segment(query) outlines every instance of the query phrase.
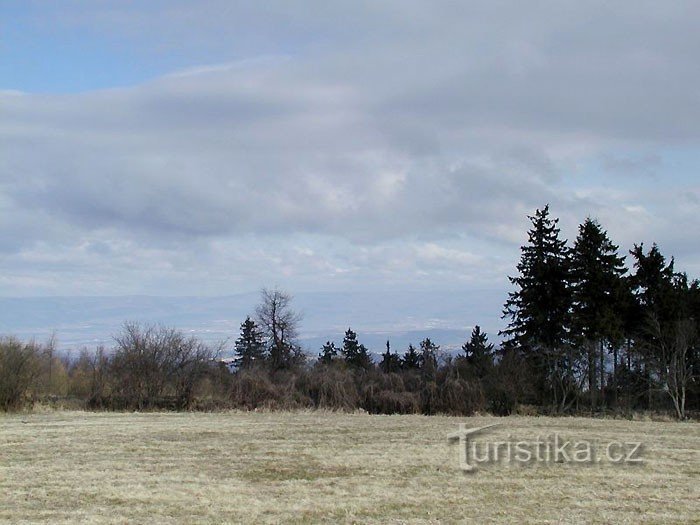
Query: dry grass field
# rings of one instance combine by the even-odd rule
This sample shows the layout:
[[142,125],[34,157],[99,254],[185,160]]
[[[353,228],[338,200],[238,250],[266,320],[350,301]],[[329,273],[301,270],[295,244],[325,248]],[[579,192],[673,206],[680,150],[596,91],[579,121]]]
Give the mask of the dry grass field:
[[[531,417],[489,418],[462,418],[323,413],[93,413],[59,412],[0,415],[0,523],[262,523],[364,522],[415,523],[462,522],[491,523],[700,523],[700,424],[688,423]],[[549,463],[525,465],[490,465],[468,475],[459,470],[457,445],[448,445],[446,437],[461,421],[471,427],[501,422],[482,439],[534,439],[556,431],[565,437],[603,441],[643,441],[643,465]]]

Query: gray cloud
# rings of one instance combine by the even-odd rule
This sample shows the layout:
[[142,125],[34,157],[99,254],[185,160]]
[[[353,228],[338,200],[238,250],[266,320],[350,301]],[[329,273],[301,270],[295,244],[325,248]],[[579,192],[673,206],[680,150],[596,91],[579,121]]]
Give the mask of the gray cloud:
[[648,153],[636,156],[625,156],[607,155],[603,157],[602,162],[604,168],[612,173],[626,175],[633,177],[656,177],[663,164],[662,157],[658,154],[650,154]]
[[[62,270],[80,279],[85,290],[118,291],[119,281],[178,290],[188,275],[214,289],[226,281],[242,286],[278,275],[303,282],[349,286],[374,274],[399,281],[427,275],[426,282],[445,283],[455,280],[502,282],[491,270],[516,255],[526,227],[525,214],[550,201],[570,237],[585,214],[598,215],[623,244],[650,237],[682,250],[674,228],[680,220],[698,232],[697,201],[676,206],[674,192],[688,193],[681,182],[665,196],[658,196],[652,179],[635,188],[617,191],[616,172],[657,170],[667,148],[696,148],[700,132],[700,72],[695,64],[700,35],[694,28],[700,9],[696,4],[554,2],[538,4],[399,2],[356,2],[340,8],[321,1],[301,10],[283,2],[232,9],[229,2],[188,3],[167,2],[136,10],[126,3],[75,3],[75,9],[62,8],[54,22],[80,31],[123,40],[150,58],[182,52],[188,66],[131,87],[62,95],[0,93],[0,247],[17,280],[1,285],[10,292],[34,289],[30,279],[42,277],[41,290],[60,289],[49,282]],[[572,177],[587,163],[600,158],[614,175],[605,181]]]

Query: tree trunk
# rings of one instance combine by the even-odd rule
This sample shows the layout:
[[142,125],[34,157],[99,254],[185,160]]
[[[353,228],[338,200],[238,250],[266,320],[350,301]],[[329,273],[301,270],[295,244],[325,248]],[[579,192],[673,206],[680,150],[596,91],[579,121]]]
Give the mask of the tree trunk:
[[684,420],[686,416],[685,413],[686,391],[686,389],[684,385],[681,389],[680,410],[680,418]]
[[595,394],[596,387],[595,382],[595,362],[593,356],[592,343],[589,342],[587,345],[588,369],[588,382],[590,402],[590,408],[592,412],[595,408],[596,403]]
[[605,397],[604,393],[605,387],[605,377],[604,354],[604,341],[601,339],[599,343],[600,373],[600,392],[601,406],[605,406]]
[[629,373],[631,370],[631,339],[627,337],[627,369]]
[[617,377],[618,359],[618,347],[616,343],[613,347],[613,378],[612,376],[613,382],[613,401],[615,408],[617,407],[618,393]]
[[647,409],[651,411],[652,405],[652,391],[651,372],[648,358],[645,358],[645,362],[644,367],[645,371],[644,373],[647,385]]

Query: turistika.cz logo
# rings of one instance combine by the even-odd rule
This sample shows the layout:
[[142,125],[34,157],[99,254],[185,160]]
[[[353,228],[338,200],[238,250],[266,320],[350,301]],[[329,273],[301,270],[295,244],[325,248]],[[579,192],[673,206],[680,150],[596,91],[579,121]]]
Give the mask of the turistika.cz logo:
[[457,444],[459,449],[459,467],[466,472],[475,472],[479,465],[492,464],[520,465],[565,463],[586,465],[601,464],[622,464],[637,465],[643,463],[642,453],[644,445],[640,442],[618,441],[601,442],[596,440],[568,439],[556,433],[542,437],[538,436],[534,441],[516,440],[511,436],[502,441],[485,441],[476,438],[487,430],[500,424],[494,424],[471,429],[461,423],[459,430],[448,435],[448,442]]

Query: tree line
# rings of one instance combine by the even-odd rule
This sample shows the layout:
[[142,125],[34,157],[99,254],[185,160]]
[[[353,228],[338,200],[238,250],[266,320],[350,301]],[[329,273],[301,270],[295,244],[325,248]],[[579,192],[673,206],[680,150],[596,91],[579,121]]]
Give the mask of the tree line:
[[645,410],[669,410],[682,420],[700,407],[698,332],[700,317],[700,283],[675,270],[673,259],[667,260],[656,246],[635,245],[629,253],[631,266],[597,221],[585,219],[572,246],[562,238],[558,223],[546,206],[530,217],[531,225],[503,312],[506,323],[498,346],[476,325],[458,353],[445,352],[429,338],[395,352],[388,340],[382,354],[373,354],[349,327],[340,342],[327,341],[315,356],[304,352],[297,339],[301,317],[292,307],[292,296],[280,290],[262,290],[259,306],[242,323],[233,348],[233,359],[222,359],[226,344],[211,345],[171,328],[126,323],[111,349],[83,350],[75,360],[57,354],[52,344],[22,343],[12,338],[0,339],[0,409],[12,410],[39,399],[70,400],[92,409],[117,409],[320,408],[344,410],[362,409],[372,413],[409,413],[469,415],[481,411],[505,416],[514,412],[579,413]]
[[584,405],[591,409],[624,407],[650,409],[664,406],[670,401],[676,416],[685,418],[689,409],[698,410],[698,373],[700,369],[700,353],[698,349],[698,331],[700,320],[700,283],[675,270],[673,257],[668,261],[655,243],[648,249],[637,243],[629,252],[631,266],[625,267],[626,258],[597,221],[588,218],[579,227],[577,236],[572,246],[562,239],[557,219],[552,217],[547,205],[529,218],[532,226],[528,233],[528,243],[522,248],[516,276],[509,278],[515,289],[510,295],[502,312],[509,325],[502,333],[506,338],[501,351],[515,353],[527,366],[533,403],[561,412]]

